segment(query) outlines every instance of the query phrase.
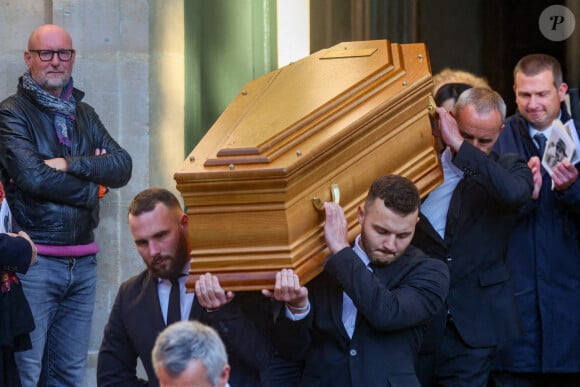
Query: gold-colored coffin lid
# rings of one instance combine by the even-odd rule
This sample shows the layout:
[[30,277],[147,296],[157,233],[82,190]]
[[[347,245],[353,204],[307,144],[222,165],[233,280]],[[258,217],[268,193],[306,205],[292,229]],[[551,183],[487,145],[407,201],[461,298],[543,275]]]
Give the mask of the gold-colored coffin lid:
[[429,99],[432,86],[429,61],[424,44],[395,44],[385,40],[342,43],[318,52],[249,83],[244,87],[187,158],[175,178],[187,208],[192,261],[187,286],[191,291],[199,274],[210,272],[217,274],[223,287],[229,290],[254,290],[273,287],[276,272],[284,268],[293,268],[305,284],[322,270],[322,263],[328,254],[323,232],[324,214],[315,208],[311,199],[332,200],[330,186],[337,184],[340,190],[340,202],[347,217],[351,241],[360,232],[355,210],[365,199],[369,186],[376,177],[390,173],[402,174],[414,181],[424,196],[443,180],[428,117]]

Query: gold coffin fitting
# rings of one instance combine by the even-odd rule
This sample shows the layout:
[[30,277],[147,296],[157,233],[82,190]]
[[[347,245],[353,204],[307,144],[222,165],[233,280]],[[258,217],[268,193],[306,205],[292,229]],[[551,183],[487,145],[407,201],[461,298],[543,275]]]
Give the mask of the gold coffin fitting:
[[[340,204],[340,190],[338,184],[332,184],[330,188],[331,193],[332,201],[338,204]],[[311,200],[315,208],[319,211],[324,211],[324,205],[322,201],[319,197],[315,197]]]

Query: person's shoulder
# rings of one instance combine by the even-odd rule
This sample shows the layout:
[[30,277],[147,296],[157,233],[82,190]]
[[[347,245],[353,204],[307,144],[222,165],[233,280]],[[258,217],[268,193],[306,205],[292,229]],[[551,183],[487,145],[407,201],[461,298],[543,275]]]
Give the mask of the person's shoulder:
[[84,98],[85,94],[85,92],[75,87],[73,87],[73,91],[72,92],[73,96],[77,102],[79,102]]
[[94,107],[88,103],[83,101],[78,101],[76,105],[77,114],[79,113],[83,113],[87,115],[92,115],[96,114],[96,111]]
[[141,272],[131,277],[123,282],[120,287],[119,292],[123,292],[142,288],[144,286],[145,282],[150,280],[154,280],[149,273],[150,272],[146,269]]
[[406,251],[407,261],[404,270],[404,274],[405,281],[410,281],[421,286],[436,289],[442,297],[445,297],[448,291],[450,276],[449,268],[446,262],[440,259],[434,258],[426,254],[418,248],[411,245]]
[[16,99],[17,95],[18,94],[13,94],[6,97],[2,100],[1,99],[0,105],[3,106],[3,105],[11,103]]
[[430,267],[430,268],[442,270],[447,272],[448,270],[447,264],[442,260],[428,255],[419,248],[415,246],[411,245],[407,248],[406,255],[410,256],[409,257],[409,263],[413,264],[417,266]]
[[524,164],[527,168],[527,161],[518,154],[516,153],[501,153],[493,152],[489,155],[502,165],[506,166],[510,166],[518,164]]
[[502,130],[502,134],[507,131],[507,132],[515,130],[523,125],[527,124],[526,123],[525,119],[517,112],[507,117],[504,122],[504,129]]
[[410,256],[410,261],[413,262],[419,262],[423,260],[435,259],[436,258],[432,258],[427,254],[420,248],[411,244],[407,248],[405,252],[406,255]]
[[77,114],[78,112],[82,113],[84,112],[88,114],[94,114],[96,111],[94,107],[91,104],[84,100],[85,94],[85,92],[76,88],[73,88],[73,95],[75,99],[76,103]]
[[18,109],[22,106],[23,97],[22,97],[17,94],[14,94],[9,96],[0,102],[0,111],[12,111]]
[[494,150],[500,153],[514,152],[519,153],[520,144],[521,144],[527,130],[527,124],[524,118],[517,112],[509,117],[504,121],[504,126],[494,146]]

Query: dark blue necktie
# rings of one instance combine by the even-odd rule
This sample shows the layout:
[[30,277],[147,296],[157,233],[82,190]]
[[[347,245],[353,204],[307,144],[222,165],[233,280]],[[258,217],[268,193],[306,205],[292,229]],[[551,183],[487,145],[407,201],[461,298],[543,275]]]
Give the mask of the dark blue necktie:
[[536,133],[534,136],[534,140],[536,141],[539,147],[539,154],[540,158],[542,158],[545,150],[547,140],[543,133]]

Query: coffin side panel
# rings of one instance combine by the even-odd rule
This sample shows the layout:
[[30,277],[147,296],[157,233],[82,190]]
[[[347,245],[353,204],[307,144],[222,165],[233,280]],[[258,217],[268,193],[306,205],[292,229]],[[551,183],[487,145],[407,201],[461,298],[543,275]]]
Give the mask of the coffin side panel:
[[[369,186],[376,177],[390,173],[400,174],[413,180],[424,196],[442,182],[442,175],[428,116],[431,76],[425,45],[420,44],[400,45],[382,41],[342,43],[306,59],[294,68],[268,75],[247,86],[246,95],[240,94],[175,175],[177,186],[183,196],[189,217],[192,262],[187,286],[191,289],[197,276],[206,272],[217,273],[223,286],[230,290],[254,290],[273,287],[276,272],[283,268],[293,268],[305,283],[318,274],[328,253],[323,234],[324,215],[313,206],[312,199],[331,200],[330,185],[338,184],[342,204],[347,217],[351,241],[359,231],[356,210],[364,201]],[[332,55],[339,55],[344,47],[353,54],[356,50],[368,54],[370,48],[377,47],[370,56],[346,58],[362,65],[344,68]],[[291,86],[304,89],[298,95],[316,94],[298,104],[286,90]],[[329,63],[347,72],[346,80],[324,67],[321,75],[316,71]],[[282,94],[293,100],[269,105],[273,98],[282,98]],[[337,77],[339,87],[324,87]],[[317,87],[310,89],[304,79],[312,81]],[[260,121],[268,124],[256,130]]]

